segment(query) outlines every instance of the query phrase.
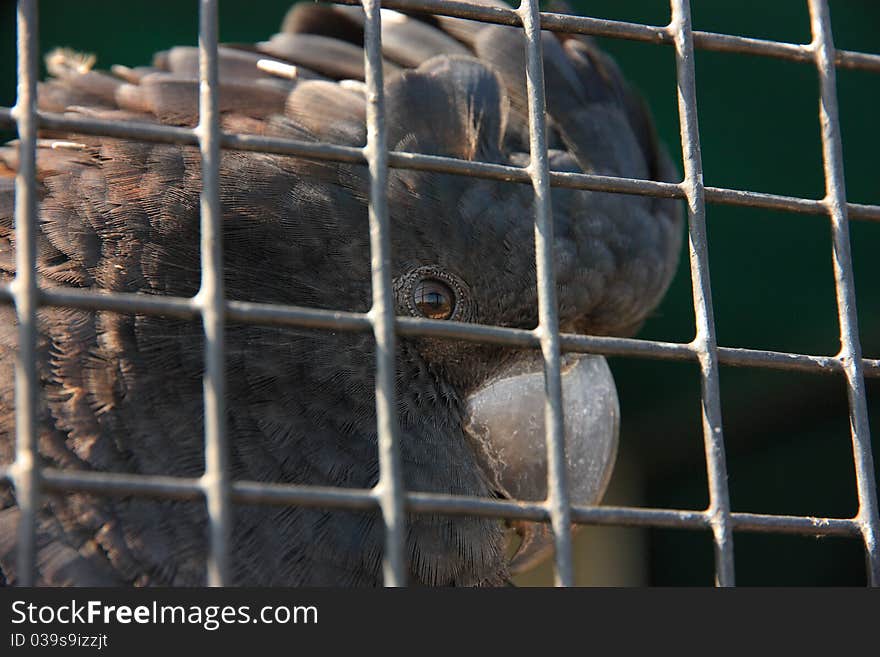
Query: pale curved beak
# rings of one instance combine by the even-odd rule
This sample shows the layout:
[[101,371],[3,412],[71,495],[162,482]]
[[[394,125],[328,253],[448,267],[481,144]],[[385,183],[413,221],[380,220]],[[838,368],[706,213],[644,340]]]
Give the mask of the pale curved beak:
[[[547,496],[547,455],[544,424],[545,389],[542,359],[535,357],[514,364],[468,396],[465,429],[473,444],[478,459],[490,482],[500,494],[511,499],[542,502]],[[570,501],[576,505],[594,505],[600,501],[609,483],[617,451],[619,428],[619,404],[613,377],[605,359],[601,356],[568,354],[562,358],[562,390],[566,456]],[[518,521],[510,525],[523,538],[510,563],[510,569],[513,574],[530,569],[553,552],[553,535],[549,524]]]

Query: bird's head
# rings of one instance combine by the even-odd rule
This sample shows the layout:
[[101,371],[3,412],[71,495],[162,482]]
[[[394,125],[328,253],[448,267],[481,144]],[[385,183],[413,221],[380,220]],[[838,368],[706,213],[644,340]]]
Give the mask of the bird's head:
[[[547,497],[544,363],[537,349],[434,337],[398,336],[397,394],[405,486],[411,490],[541,501]],[[394,167],[389,173],[388,193],[394,301],[397,315],[531,330],[538,326],[534,198],[532,185]],[[367,213],[369,182],[363,166],[266,158],[255,189],[255,175],[241,175],[243,197],[280,214],[281,232],[273,231],[257,249],[227,249],[251,260],[251,282],[230,280],[244,294],[268,287],[258,282],[271,278],[279,284],[278,296],[263,299],[366,312],[370,305],[370,255]],[[630,334],[641,323],[668,285],[678,245],[676,212],[647,198],[556,188],[552,192],[556,291],[560,330],[598,334]],[[516,166],[529,164],[521,139],[523,117],[512,100],[511,84],[495,67],[470,56],[439,56],[413,69],[390,73],[384,88],[389,149]],[[566,455],[573,504],[598,503],[609,481],[617,448],[618,404],[611,372],[602,357],[568,354],[562,361],[562,381]],[[479,574],[505,569],[502,527],[488,519],[414,516],[409,527],[415,575],[424,582],[455,581],[463,562]],[[328,372],[310,387],[354,409],[340,427],[348,432],[375,436],[370,336],[337,340],[331,348],[312,341],[302,376],[315,380],[314,366]],[[322,81],[300,81],[286,103],[287,118],[271,125],[282,136],[364,143],[365,96],[355,87]],[[548,96],[552,169],[567,171],[601,169],[604,158],[594,154],[590,166],[576,155],[583,137],[574,130],[565,104],[578,101],[556,91]],[[552,541],[545,525],[522,524],[523,546],[511,565],[514,570],[533,564]],[[621,137],[625,145],[607,155],[607,167],[629,158],[635,171],[656,167],[631,131]],[[378,472],[374,466],[346,468],[371,474],[352,483],[371,486]],[[282,260],[266,256],[279,249],[288,257],[289,271],[267,271]],[[497,39],[519,38],[517,32],[500,31]],[[623,127],[623,108],[609,119]],[[564,54],[550,50],[563,59],[547,61],[570,67]],[[450,541],[460,555],[449,559]],[[252,167],[258,159],[241,159]]]

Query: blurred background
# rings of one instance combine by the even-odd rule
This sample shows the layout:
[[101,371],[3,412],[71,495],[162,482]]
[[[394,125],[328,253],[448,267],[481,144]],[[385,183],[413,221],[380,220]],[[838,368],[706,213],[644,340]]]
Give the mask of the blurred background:
[[[732,509],[745,512],[850,517],[858,510],[844,379],[840,376],[721,367],[722,406]],[[719,345],[833,356],[840,350],[828,218],[709,204],[707,213],[712,290]],[[697,50],[696,65],[699,120],[706,185],[813,198],[824,196],[816,69],[811,64]],[[606,502],[612,504],[702,510],[709,504],[701,424],[699,370],[692,364],[615,357],[609,360],[618,385],[622,418],[620,457]],[[197,43],[197,2],[107,2],[96,0],[40,2],[40,41],[43,52],[62,45],[98,55],[98,67],[147,64],[156,50]],[[587,527],[576,536],[577,583],[607,585],[710,585],[714,580],[712,540],[708,532]],[[737,533],[735,539],[737,582],[743,585],[865,585],[864,552],[858,540]],[[876,126],[880,96],[880,78],[874,73],[837,69],[848,200],[880,205],[880,133]],[[811,41],[806,0],[692,0],[694,29],[801,43]],[[651,105],[661,137],[681,162],[673,48],[669,46],[599,39]],[[851,230],[862,348],[866,357],[880,358],[880,222],[854,221]],[[291,0],[220,1],[220,35],[227,42],[263,40],[276,30]],[[830,2],[836,47],[880,54],[880,5],[872,0],[838,0]],[[688,261],[685,255],[669,293],[639,337],[688,343],[695,334]],[[664,0],[582,0],[569,2],[581,14],[658,25],[669,23],[669,4]],[[0,106],[15,103],[15,2],[0,0]],[[867,389],[875,458],[880,450],[880,379],[867,379]],[[521,585],[552,584],[550,566],[518,578]]]

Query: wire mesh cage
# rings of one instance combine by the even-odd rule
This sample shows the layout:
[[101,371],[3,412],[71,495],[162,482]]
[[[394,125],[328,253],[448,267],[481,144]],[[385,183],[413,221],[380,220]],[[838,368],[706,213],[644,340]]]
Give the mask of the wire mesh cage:
[[[367,100],[367,145],[363,148],[223,132],[220,127],[218,91],[218,9],[216,0],[199,1],[200,120],[195,129],[60,115],[37,111],[36,89],[39,67],[36,0],[20,0],[18,7],[18,96],[14,108],[0,108],[0,122],[17,130],[20,150],[15,197],[15,281],[0,287],[0,301],[15,306],[19,334],[15,386],[15,461],[0,472],[13,487],[21,515],[17,537],[19,585],[33,584],[37,514],[44,493],[67,491],[205,501],[209,525],[208,584],[229,584],[232,504],[305,505],[336,509],[379,509],[385,526],[383,573],[386,586],[406,584],[405,514],[436,513],[547,522],[553,528],[556,584],[572,585],[575,581],[570,524],[693,529],[712,535],[716,584],[734,585],[734,533],[741,532],[845,537],[863,543],[869,584],[880,585],[880,528],[865,379],[880,377],[880,361],[863,357],[858,327],[850,231],[850,221],[880,222],[880,206],[847,201],[837,94],[837,71],[852,69],[880,73],[880,55],[835,48],[827,0],[807,0],[812,41],[800,44],[694,30],[689,0],[672,0],[670,24],[659,26],[540,11],[537,0],[524,0],[518,9],[443,0],[343,0],[341,4],[362,4],[366,14],[364,45]],[[45,306],[201,319],[204,333],[204,475],[199,478],[75,471],[41,467],[37,447],[39,381],[36,367],[37,309]],[[39,129],[195,146],[201,152],[201,289],[190,299],[57,288],[39,289],[36,273],[36,149]],[[374,489],[355,489],[232,480],[229,473],[226,418],[224,322],[372,333],[376,347],[375,375],[380,474]],[[394,390],[396,336],[425,336],[539,349],[543,359],[546,388],[548,500],[539,503],[406,491],[402,481]],[[228,300],[224,292],[219,173],[221,148],[366,165],[370,179],[371,309],[364,314]],[[389,226],[386,192],[389,168],[404,168],[485,178],[534,187],[539,326],[530,330],[394,316]],[[699,368],[708,504],[704,510],[572,505],[565,465],[560,357],[568,352],[694,363]],[[530,166],[521,167],[388,150],[384,112],[380,7],[429,13],[521,28],[526,38]],[[561,333],[555,295],[551,187],[684,200],[687,207],[688,247],[695,339],[680,342]],[[548,157],[541,29],[641,42],[674,52],[683,173],[683,181],[674,183],[551,170]],[[723,365],[835,375],[847,392],[858,510],[852,517],[820,517],[734,511],[730,497],[719,369]],[[711,290],[706,215],[706,203],[823,216],[830,221],[840,352],[826,356],[718,345]],[[814,199],[705,185],[698,124],[695,50],[745,54],[812,65],[819,78],[819,112],[825,197]]]

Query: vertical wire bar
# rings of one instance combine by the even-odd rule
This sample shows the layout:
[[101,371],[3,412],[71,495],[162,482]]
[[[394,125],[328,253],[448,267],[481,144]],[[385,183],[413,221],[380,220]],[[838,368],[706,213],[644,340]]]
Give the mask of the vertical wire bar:
[[205,339],[204,350],[205,368],[203,380],[205,457],[205,472],[202,482],[207,504],[209,535],[209,552],[207,566],[207,581],[209,586],[222,586],[230,583],[229,543],[231,523],[230,492],[226,435],[225,380],[224,290],[222,248],[222,219],[219,190],[220,158],[220,135],[218,61],[218,21],[216,0],[201,0],[199,20],[199,124],[197,128],[201,158],[202,189],[201,194],[201,286],[196,298],[201,312]]
[[836,86],[835,55],[829,9],[825,0],[808,0],[815,58],[820,80],[820,115],[826,195],[825,201],[831,220],[833,248],[833,267],[838,310],[841,346],[840,354],[846,379],[850,410],[850,420],[859,504],[858,518],[864,538],[869,584],[880,587],[880,524],[863,371],[862,355],[858,331],[858,320],[847,211],[844,172]]
[[364,149],[370,176],[369,222],[371,253],[372,308],[369,313],[375,338],[376,360],[376,375],[375,386],[380,475],[376,490],[385,526],[385,546],[383,558],[383,576],[385,586],[406,586],[406,570],[404,556],[405,538],[404,495],[395,398],[395,342],[391,271],[391,246],[387,198],[388,158],[385,121],[381,40],[380,0],[362,0],[366,16],[364,41],[365,63],[367,144]]
[[37,432],[38,384],[36,354],[37,328],[36,229],[37,200],[36,193],[36,154],[37,132],[36,102],[38,67],[38,17],[36,0],[19,0],[17,8],[17,98],[13,113],[17,125],[19,162],[15,182],[15,205],[14,209],[16,274],[11,286],[18,324],[18,345],[15,362],[15,418],[16,440],[14,474],[16,500],[20,511],[17,542],[16,579],[20,586],[34,586],[36,576],[36,524],[40,501]]
[[732,530],[725,454],[723,441],[717,344],[712,303],[705,215],[706,210],[696,101],[694,55],[689,0],[671,0],[672,18],[669,28],[674,37],[677,74],[678,99],[684,167],[684,188],[688,205],[688,227],[690,260],[696,325],[696,335],[692,344],[698,351],[701,374],[703,430],[706,454],[710,502],[709,513],[715,545],[716,581],[717,586],[733,586],[735,581]]
[[544,360],[545,400],[544,408],[545,430],[548,458],[548,503],[555,544],[556,571],[555,580],[557,586],[572,586],[574,582],[572,556],[570,507],[565,452],[561,380],[560,345],[554,262],[553,221],[549,180],[549,164],[546,136],[546,103],[545,98],[539,8],[537,0],[523,0],[519,10],[525,33],[527,53],[527,91],[529,116],[530,156],[529,170],[534,190],[536,263],[539,321],[538,331]]

